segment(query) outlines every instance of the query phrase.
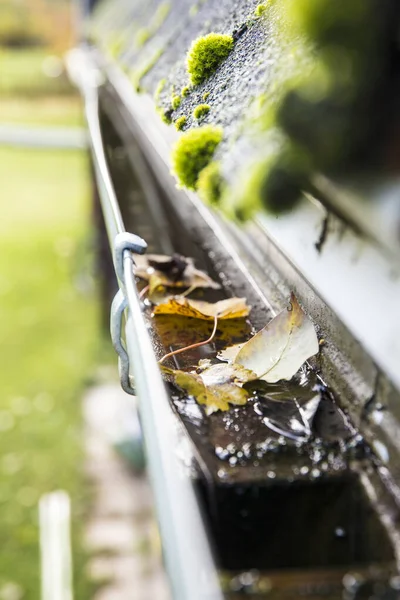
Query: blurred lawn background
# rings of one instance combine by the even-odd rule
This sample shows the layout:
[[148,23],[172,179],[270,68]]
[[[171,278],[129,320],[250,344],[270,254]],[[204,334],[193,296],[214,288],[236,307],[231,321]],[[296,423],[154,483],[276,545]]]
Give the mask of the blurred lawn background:
[[[90,193],[87,155],[84,151],[23,148],[0,146],[0,526],[0,600],[38,600],[40,596],[39,538],[37,504],[41,494],[62,488],[71,495],[73,510],[75,600],[90,600],[92,588],[86,578],[81,529],[88,508],[89,492],[83,476],[83,448],[81,403],[84,387],[103,357],[104,345],[99,328],[99,308],[90,257],[92,233],[90,226]],[[73,13],[67,0],[0,0],[0,124],[26,124],[30,126],[79,126],[83,123],[80,101],[68,82],[60,58],[73,42]]]

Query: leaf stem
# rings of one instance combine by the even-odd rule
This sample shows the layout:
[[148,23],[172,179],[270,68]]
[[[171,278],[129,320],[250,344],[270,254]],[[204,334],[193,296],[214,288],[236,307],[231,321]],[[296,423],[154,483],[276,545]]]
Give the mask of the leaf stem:
[[210,336],[207,340],[193,344],[170,352],[166,354],[159,360],[159,364],[161,364],[168,358],[175,355],[195,348],[200,347],[209,343],[212,341],[216,333],[218,321],[218,316],[214,316],[214,325],[213,330]]
[[180,294],[177,295],[180,297],[186,297],[192,293],[193,291],[197,289],[197,287],[196,285],[192,285],[184,292]]
[[150,286],[151,285],[147,285],[140,291],[139,295],[139,299],[142,300],[146,295],[149,290]]

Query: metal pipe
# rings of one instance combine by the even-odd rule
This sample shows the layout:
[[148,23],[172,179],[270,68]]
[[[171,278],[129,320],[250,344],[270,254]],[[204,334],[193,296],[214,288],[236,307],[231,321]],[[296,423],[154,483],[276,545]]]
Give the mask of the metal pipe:
[[89,131],[89,135],[96,177],[99,187],[99,194],[110,244],[113,247],[115,237],[119,233],[125,232],[125,229],[117,199],[109,172],[103,145],[99,116],[98,87],[90,84],[83,89],[85,102],[85,113]]

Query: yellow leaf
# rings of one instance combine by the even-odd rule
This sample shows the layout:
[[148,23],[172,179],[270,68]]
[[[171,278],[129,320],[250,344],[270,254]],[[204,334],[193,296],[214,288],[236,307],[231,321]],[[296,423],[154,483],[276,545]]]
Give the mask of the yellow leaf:
[[169,299],[168,301],[158,305],[154,309],[154,315],[167,314],[175,314],[187,317],[208,320],[213,320],[216,316],[219,319],[233,319],[247,317],[250,311],[250,307],[246,303],[245,298],[231,298],[214,303],[210,303],[203,301],[192,300],[182,297],[177,296]]
[[240,405],[245,405],[249,396],[249,392],[241,387],[241,384],[256,378],[255,374],[239,365],[217,364],[210,364],[206,361],[200,367],[201,371],[198,373],[189,373],[182,371],[163,368],[163,371],[169,374],[172,378],[177,386],[183,390],[189,395],[194,397],[198,403],[206,406],[206,413],[209,414],[218,410],[225,411],[229,409],[229,404]]

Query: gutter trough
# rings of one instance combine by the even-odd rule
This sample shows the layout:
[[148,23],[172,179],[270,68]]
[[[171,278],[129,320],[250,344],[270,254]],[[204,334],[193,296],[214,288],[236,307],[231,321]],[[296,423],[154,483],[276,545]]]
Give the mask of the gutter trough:
[[[400,287],[395,258],[367,235],[362,236],[337,215],[329,213],[320,198],[306,196],[294,214],[280,218],[261,216],[241,230],[203,205],[195,194],[177,189],[169,171],[168,155],[176,134],[157,120],[150,97],[136,94],[126,76],[115,64],[106,63],[100,53],[83,45],[69,56],[69,71],[84,97],[94,171],[119,287],[112,309],[111,326],[112,338],[119,355],[121,380],[125,391],[138,395],[149,467],[173,598],[193,600],[210,598],[343,599],[369,598],[388,600],[399,598],[400,523],[399,362],[400,354],[398,324],[389,319],[399,303]],[[187,402],[163,382],[157,360],[163,355],[166,336],[144,313],[132,267],[135,255],[147,249],[152,252],[176,252],[194,257],[198,265],[221,281],[224,296],[246,296],[252,306],[251,326],[257,331],[284,307],[290,291],[294,291],[325,342],[319,357],[306,366],[305,377],[315,376],[323,395],[316,439],[304,448],[268,434],[255,416],[254,404],[196,420],[187,411]],[[378,322],[377,307],[385,306],[382,322]],[[323,228],[329,226],[329,236],[321,240]],[[371,268],[375,283],[371,290]]]

